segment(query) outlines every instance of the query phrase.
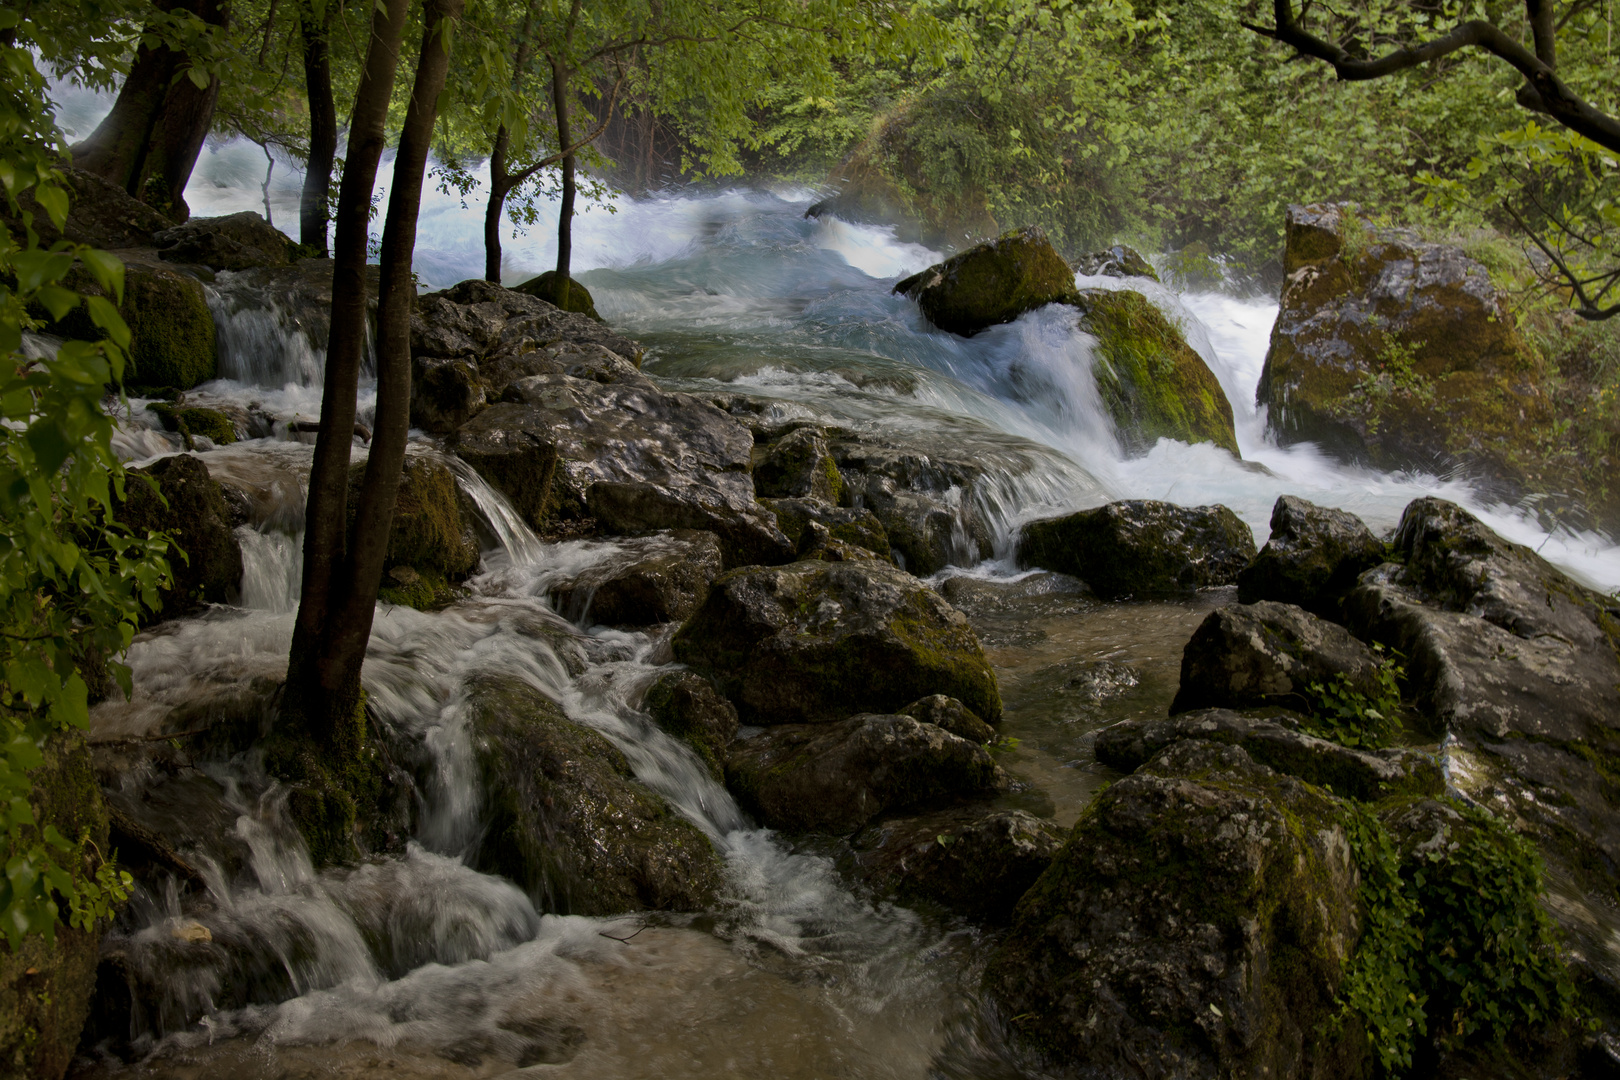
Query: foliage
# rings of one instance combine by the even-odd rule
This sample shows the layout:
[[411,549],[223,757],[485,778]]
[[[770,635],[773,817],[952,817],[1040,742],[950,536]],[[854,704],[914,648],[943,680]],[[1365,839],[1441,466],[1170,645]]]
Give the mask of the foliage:
[[[1398,654],[1380,659],[1375,672],[1376,692],[1370,697],[1355,686],[1347,675],[1339,673],[1327,683],[1311,683],[1312,710],[1308,728],[1314,734],[1349,747],[1374,748],[1386,745],[1398,730],[1401,704],[1399,681],[1405,673]],[[1375,646],[1375,650],[1382,654],[1382,646]]]

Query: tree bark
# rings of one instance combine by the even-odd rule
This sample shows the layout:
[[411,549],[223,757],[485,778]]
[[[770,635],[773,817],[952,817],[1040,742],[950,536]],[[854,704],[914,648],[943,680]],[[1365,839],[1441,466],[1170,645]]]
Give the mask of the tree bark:
[[310,122],[309,152],[300,202],[300,242],[324,257],[328,255],[328,206],[331,172],[335,158],[338,131],[330,68],[329,35],[336,0],[329,0],[324,16],[318,18],[308,3],[301,13],[304,50],[304,66]]
[[507,155],[511,134],[503,123],[498,127],[489,158],[490,178],[490,191],[484,220],[485,262],[485,280],[499,284],[503,257],[500,229],[501,218],[504,211],[504,202],[510,188],[510,177],[507,171]]
[[554,303],[560,308],[567,309],[570,289],[571,227],[576,195],[575,166],[570,129],[567,93],[568,69],[560,57],[553,55],[551,59],[553,100],[559,148],[564,151],[561,163],[562,190],[559,211],[555,293]]

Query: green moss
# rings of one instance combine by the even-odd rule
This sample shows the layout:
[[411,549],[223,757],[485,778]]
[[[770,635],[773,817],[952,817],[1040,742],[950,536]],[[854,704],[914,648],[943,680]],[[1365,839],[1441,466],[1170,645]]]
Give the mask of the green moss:
[[306,845],[315,868],[350,863],[360,857],[380,819],[386,765],[379,748],[369,739],[365,691],[361,691],[349,721],[320,738],[309,733],[308,724],[285,707],[268,736],[261,743],[268,773],[289,783],[287,810]]
[[211,409],[199,407],[179,407],[163,402],[152,402],[145,407],[161,419],[166,430],[182,434],[187,450],[192,449],[192,438],[198,436],[206,437],[218,445],[228,445],[236,441],[236,432],[234,424],[224,413]]
[[[201,283],[193,277],[165,267],[133,262],[126,264],[124,296],[120,311],[132,335],[124,381],[129,387],[176,388],[184,391],[217,376],[216,327]],[[98,340],[105,335],[92,321],[86,307],[82,304],[61,321],[48,324],[47,332],[78,340]],[[86,271],[76,269],[63,284],[87,295],[105,295]]]
[[467,594],[467,590],[452,583],[441,574],[431,570],[417,572],[408,567],[398,567],[409,572],[385,577],[379,592],[379,601],[427,612],[439,611]]

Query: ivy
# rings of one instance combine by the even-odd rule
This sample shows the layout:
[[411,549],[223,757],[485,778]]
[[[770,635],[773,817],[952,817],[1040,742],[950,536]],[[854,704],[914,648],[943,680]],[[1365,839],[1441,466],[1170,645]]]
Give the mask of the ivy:
[[1401,702],[1399,683],[1406,673],[1397,655],[1384,657],[1382,646],[1374,645],[1375,652],[1379,657],[1374,674],[1375,691],[1370,697],[1357,687],[1347,675],[1339,673],[1326,683],[1311,683],[1311,715],[1306,727],[1311,733],[1349,747],[1369,749],[1387,745],[1399,729]]

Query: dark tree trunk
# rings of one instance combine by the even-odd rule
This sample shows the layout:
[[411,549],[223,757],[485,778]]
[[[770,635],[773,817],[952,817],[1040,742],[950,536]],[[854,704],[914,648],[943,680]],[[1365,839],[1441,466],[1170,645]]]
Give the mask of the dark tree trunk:
[[554,302],[559,307],[567,309],[570,289],[571,227],[574,211],[576,190],[574,154],[568,151],[572,147],[567,92],[568,68],[554,55],[551,59],[553,99],[559,150],[565,151],[560,164],[562,183],[561,203],[559,207],[556,292]]
[[335,103],[331,79],[328,37],[336,0],[330,0],[323,18],[318,21],[308,4],[302,11],[305,77],[310,118],[310,146],[300,204],[300,242],[324,257],[328,254],[328,204],[331,172],[335,158],[338,132]]
[[503,257],[500,228],[505,199],[513,184],[507,169],[507,155],[511,134],[504,124],[498,127],[489,159],[490,175],[490,192],[484,220],[484,235],[486,256],[484,277],[488,281],[500,284]]

